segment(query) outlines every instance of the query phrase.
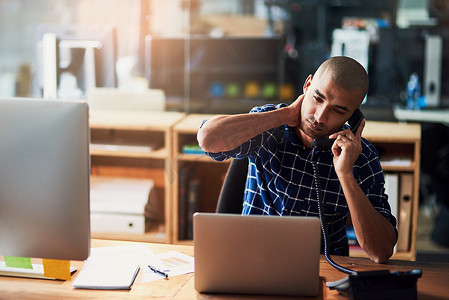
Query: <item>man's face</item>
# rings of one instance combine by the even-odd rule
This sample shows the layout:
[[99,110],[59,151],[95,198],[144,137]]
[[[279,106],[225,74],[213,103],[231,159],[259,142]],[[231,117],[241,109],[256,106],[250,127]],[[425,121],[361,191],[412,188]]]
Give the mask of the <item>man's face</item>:
[[309,76],[304,85],[304,98],[301,109],[301,118],[300,129],[304,134],[312,139],[319,137],[327,137],[331,134],[340,130],[341,126],[349,119],[352,114],[360,105],[360,92],[356,90],[352,91],[345,90],[333,82],[328,74],[323,73],[317,77]]

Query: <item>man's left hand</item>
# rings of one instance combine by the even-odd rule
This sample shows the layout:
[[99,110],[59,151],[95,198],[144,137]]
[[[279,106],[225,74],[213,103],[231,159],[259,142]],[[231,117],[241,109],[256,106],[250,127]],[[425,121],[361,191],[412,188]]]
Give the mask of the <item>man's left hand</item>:
[[335,170],[337,174],[345,174],[349,173],[352,174],[354,164],[362,151],[361,141],[361,137],[365,124],[365,118],[361,122],[359,127],[355,134],[349,129],[344,130],[333,134],[328,137],[336,139],[331,149],[334,156],[333,161]]

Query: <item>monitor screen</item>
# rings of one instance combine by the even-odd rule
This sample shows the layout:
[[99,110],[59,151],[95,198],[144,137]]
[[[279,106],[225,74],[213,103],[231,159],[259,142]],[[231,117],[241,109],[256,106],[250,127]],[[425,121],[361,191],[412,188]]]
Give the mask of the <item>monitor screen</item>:
[[405,104],[407,84],[412,73],[416,73],[420,81],[423,94],[426,77],[424,73],[425,57],[425,39],[426,35],[439,35],[442,39],[441,92],[440,96],[442,105],[447,106],[449,95],[449,32],[443,28],[437,27],[412,27],[407,29],[387,28],[379,30],[379,43],[372,48],[370,68],[369,72],[370,76],[370,88],[368,94],[368,103],[392,105],[400,103]]
[[188,102],[191,112],[204,112],[221,113],[233,107],[233,106],[243,108],[243,112],[248,112],[244,104],[249,103],[250,107],[275,99],[279,99],[280,86],[283,82],[283,53],[284,41],[282,37],[234,37],[212,38],[208,36],[168,37],[161,37],[147,36],[145,41],[146,67],[146,76],[149,81],[150,87],[164,90],[168,102]]
[[83,260],[88,257],[90,246],[89,178],[90,174],[89,144],[88,105],[81,102],[53,101],[38,99],[12,98],[14,99],[0,99],[0,250],[0,255],[5,256],[30,257],[69,260]]
[[45,34],[54,34],[57,39],[57,48],[55,60],[57,60],[57,89],[58,99],[86,99],[86,93],[88,88],[93,87],[117,87],[117,80],[115,67],[117,58],[117,41],[115,28],[112,26],[106,26],[71,24],[66,25],[56,24],[40,24],[34,28],[34,36],[36,47],[36,65],[37,77],[34,83],[33,94],[37,97],[42,97],[45,86],[44,77],[44,64],[48,65],[48,61],[44,61],[43,38]]

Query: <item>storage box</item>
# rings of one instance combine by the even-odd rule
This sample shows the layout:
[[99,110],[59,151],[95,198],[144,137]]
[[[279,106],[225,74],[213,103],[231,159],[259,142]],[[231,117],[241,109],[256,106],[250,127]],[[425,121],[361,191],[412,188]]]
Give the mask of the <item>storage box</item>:
[[154,182],[149,179],[138,179],[117,177],[97,176],[91,176],[90,200],[91,220],[91,232],[104,233],[128,233],[141,234],[145,233],[145,225],[146,221],[145,214],[145,208],[151,196],[154,186]]

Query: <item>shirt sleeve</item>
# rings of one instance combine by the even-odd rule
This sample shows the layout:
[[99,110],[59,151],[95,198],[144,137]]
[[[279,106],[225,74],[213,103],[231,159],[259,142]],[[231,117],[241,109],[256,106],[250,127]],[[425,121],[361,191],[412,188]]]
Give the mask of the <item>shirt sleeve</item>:
[[[247,157],[252,153],[256,152],[261,146],[267,142],[267,136],[267,132],[271,132],[268,134],[269,138],[277,135],[272,132],[277,131],[275,127],[273,129],[255,136],[233,150],[222,152],[215,153],[207,152],[205,153],[214,160],[219,161],[223,161],[229,158],[243,159],[243,158]],[[250,113],[258,113],[263,112],[270,111],[286,106],[286,104],[282,103],[277,105],[269,104],[251,109]],[[204,123],[206,120],[201,124],[201,127]]]

